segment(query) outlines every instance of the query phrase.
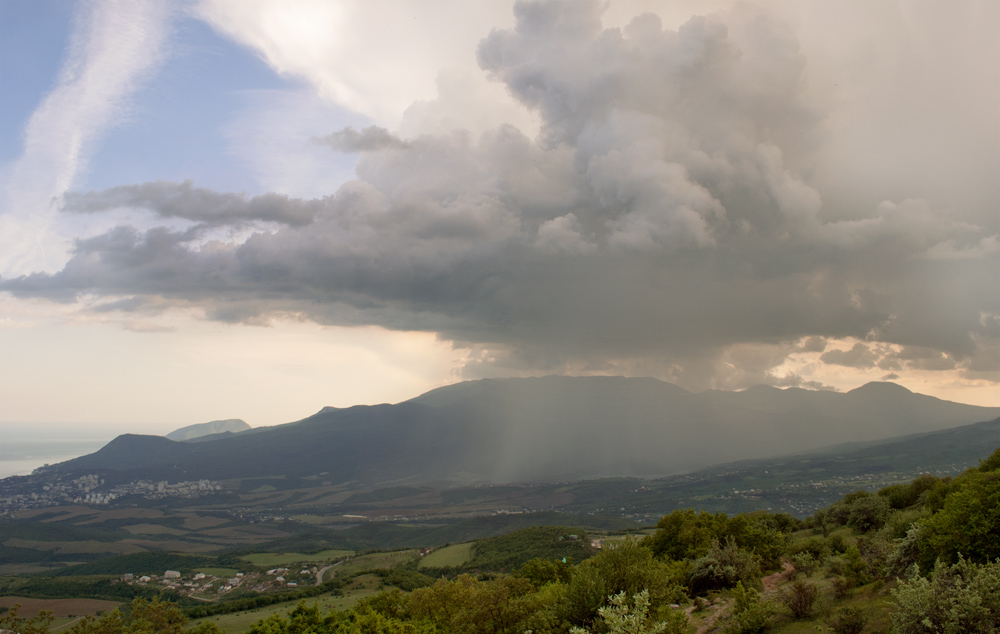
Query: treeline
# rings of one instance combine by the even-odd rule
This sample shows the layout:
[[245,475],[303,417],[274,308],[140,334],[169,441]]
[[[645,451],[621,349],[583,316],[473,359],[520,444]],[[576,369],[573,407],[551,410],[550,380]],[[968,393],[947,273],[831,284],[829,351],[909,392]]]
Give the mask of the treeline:
[[96,599],[119,601],[130,601],[135,598],[163,598],[164,600],[177,601],[181,597],[174,591],[162,592],[155,588],[143,585],[121,583],[116,579],[100,578],[96,579],[83,577],[64,579],[55,579],[47,577],[37,577],[24,580],[9,580],[0,587],[0,595],[15,595],[37,598],[49,598],[53,599],[86,597]]

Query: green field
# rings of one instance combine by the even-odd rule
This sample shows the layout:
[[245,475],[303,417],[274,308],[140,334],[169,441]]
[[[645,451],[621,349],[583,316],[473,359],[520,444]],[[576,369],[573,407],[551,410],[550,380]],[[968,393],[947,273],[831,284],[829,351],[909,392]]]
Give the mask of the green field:
[[418,565],[418,568],[438,568],[459,566],[464,564],[472,559],[472,542],[457,544],[435,550],[423,557]]
[[221,578],[230,578],[235,576],[238,570],[234,568],[225,568],[207,567],[205,568],[197,568],[196,572]]
[[348,576],[363,571],[377,569],[388,569],[420,557],[417,550],[404,550],[367,554],[347,560],[335,569],[338,577]]
[[315,563],[334,561],[353,555],[354,551],[349,550],[330,549],[311,554],[301,553],[256,553],[243,556],[242,559],[254,565],[270,568],[275,567],[287,567],[291,565],[304,562]]
[[[329,593],[305,600],[308,606],[318,605],[321,611],[325,613],[331,610],[340,610],[347,609],[355,605],[359,600],[377,594],[381,586],[381,580],[374,575],[363,575],[351,581],[350,585],[344,589],[344,596],[336,596]],[[211,621],[217,625],[227,634],[243,634],[256,622],[276,613],[285,615],[297,606],[299,602],[289,602],[265,607],[249,611],[215,616],[194,620],[188,625],[195,626],[203,622]]]

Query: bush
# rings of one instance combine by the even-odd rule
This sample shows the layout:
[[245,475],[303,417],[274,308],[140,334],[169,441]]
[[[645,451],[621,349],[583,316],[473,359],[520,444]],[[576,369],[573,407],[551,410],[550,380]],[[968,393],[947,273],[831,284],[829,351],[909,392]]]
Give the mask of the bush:
[[791,556],[791,561],[796,571],[800,572],[806,576],[810,576],[820,566],[820,562],[815,559],[808,551]]
[[917,574],[892,592],[900,608],[891,615],[894,634],[922,634],[930,632],[973,634],[993,634],[1000,629],[1000,559],[990,564],[976,564],[960,557],[958,562],[950,566],[939,561],[930,580]]
[[848,548],[848,543],[843,534],[838,532],[830,535],[828,539],[828,545],[833,553],[844,553]]
[[595,617],[599,608],[605,605],[608,597],[624,592],[629,597],[648,589],[651,608],[656,609],[661,605],[687,600],[680,582],[686,577],[687,565],[679,562],[665,562],[655,559],[651,551],[631,538],[619,544],[605,548],[597,555],[583,562],[576,567],[568,584],[562,603],[563,617],[573,625],[589,625]]
[[838,599],[844,599],[850,597],[855,584],[851,578],[841,576],[837,576],[832,581],[831,587],[833,588],[834,596]]
[[724,546],[714,541],[709,553],[695,562],[689,584],[693,593],[699,594],[708,590],[730,588],[742,582],[744,586],[756,587],[760,585],[761,570],[759,560],[755,554],[738,547],[733,539],[727,539]]
[[828,539],[820,537],[811,537],[794,545],[790,550],[791,555],[802,554],[808,554],[816,560],[821,561],[831,554],[831,546]]
[[910,567],[918,564],[920,557],[920,546],[922,539],[922,532],[920,524],[916,523],[911,526],[905,537],[894,542],[894,548],[886,563],[886,574],[890,576],[902,577]]
[[[599,609],[599,616],[604,630],[610,634],[682,634],[687,628],[688,618],[682,613],[670,614],[670,621],[654,621],[649,612],[649,598],[647,590],[633,595],[630,606],[624,592],[609,597],[609,605]],[[578,627],[570,628],[570,634],[590,634],[588,630]]]
[[869,619],[867,612],[860,608],[855,606],[846,606],[841,608],[830,623],[831,628],[835,634],[861,634],[864,630]]
[[847,561],[844,568],[845,575],[850,578],[854,585],[864,585],[871,581],[869,567],[867,562],[862,555],[860,550],[857,545],[850,546],[845,554]]
[[794,618],[799,619],[807,618],[812,615],[814,604],[818,594],[818,590],[815,585],[802,581],[795,581],[784,597],[784,602],[791,612]]
[[865,564],[864,571],[869,578],[884,578],[887,573],[889,561],[894,552],[895,543],[880,533],[874,536],[859,538],[857,544],[861,557]]
[[725,634],[758,634],[768,628],[772,611],[770,604],[761,601],[759,593],[753,588],[745,588],[742,582],[738,582],[734,591],[734,606],[733,611],[724,628]]

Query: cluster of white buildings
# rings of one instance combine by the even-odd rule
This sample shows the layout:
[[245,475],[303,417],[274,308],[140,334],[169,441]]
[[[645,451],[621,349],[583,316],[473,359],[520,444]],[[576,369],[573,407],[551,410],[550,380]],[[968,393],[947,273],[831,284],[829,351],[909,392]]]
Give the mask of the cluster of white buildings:
[[126,496],[139,496],[146,499],[160,499],[170,497],[194,498],[223,491],[224,487],[218,482],[209,480],[187,481],[172,483],[165,481],[154,482],[141,480],[113,486],[105,486],[105,480],[96,475],[86,475],[71,479],[62,474],[46,473],[30,476],[30,480],[22,478],[10,478],[0,481],[0,516],[20,510],[70,504],[106,505],[117,499]]

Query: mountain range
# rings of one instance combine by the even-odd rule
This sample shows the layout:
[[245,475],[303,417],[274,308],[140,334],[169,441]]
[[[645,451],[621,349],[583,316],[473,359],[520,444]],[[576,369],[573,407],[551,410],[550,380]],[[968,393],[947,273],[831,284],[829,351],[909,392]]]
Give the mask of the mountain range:
[[180,441],[200,439],[211,435],[230,433],[238,433],[252,428],[244,421],[240,419],[225,419],[186,426],[173,431],[164,436],[171,440]]
[[547,482],[614,476],[652,477],[694,471],[714,464],[807,452],[840,443],[873,441],[940,430],[998,418],[1000,409],[955,403],[915,393],[893,383],[870,383],[847,393],[757,387],[739,392],[711,391],[695,393],[649,377],[549,377],[471,381],[437,389],[402,403],[327,409],[295,423],[202,437],[198,442],[177,442],[160,436],[121,435],[96,453],[49,467],[53,471],[100,471],[121,479],[197,480],[277,476],[292,478],[320,476],[323,480],[351,486],[380,486],[399,483],[453,485],[476,483]]

